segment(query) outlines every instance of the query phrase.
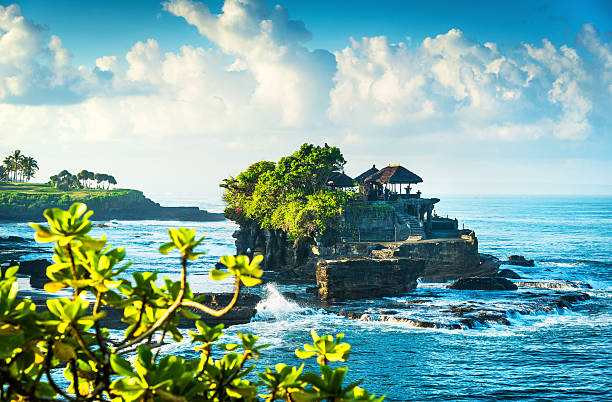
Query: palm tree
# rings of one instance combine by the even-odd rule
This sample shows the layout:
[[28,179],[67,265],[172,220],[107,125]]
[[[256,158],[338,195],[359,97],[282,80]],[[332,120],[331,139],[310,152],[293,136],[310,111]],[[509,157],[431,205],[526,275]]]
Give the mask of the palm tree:
[[23,156],[20,150],[15,150],[12,155],[10,155],[13,161],[14,180],[18,182],[18,172],[20,172],[22,168]]
[[29,181],[35,174],[38,169],[37,161],[32,157],[24,157],[22,162],[23,174],[25,180]]
[[4,165],[0,165],[0,181],[7,181],[8,179],[8,172],[5,166]]
[[[13,172],[15,164],[12,156],[7,156],[4,160],[4,165],[6,169],[8,177],[8,180],[11,180],[10,172]],[[13,182],[14,180],[14,175],[13,177]]]

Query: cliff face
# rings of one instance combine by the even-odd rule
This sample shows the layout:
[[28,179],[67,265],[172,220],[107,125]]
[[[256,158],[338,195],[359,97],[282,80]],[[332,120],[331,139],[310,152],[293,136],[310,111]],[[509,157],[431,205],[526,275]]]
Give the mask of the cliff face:
[[480,257],[478,251],[478,241],[475,235],[472,231],[471,234],[464,235],[460,238],[454,239],[440,239],[406,243],[399,246],[394,255],[398,257],[403,257],[423,261],[425,266],[422,276],[423,280],[431,282],[442,282],[468,276],[475,276],[492,273],[494,273],[489,271],[497,271],[497,267],[493,267],[489,264],[481,264]]
[[416,261],[405,258],[354,258],[323,259],[318,262],[316,268],[316,279],[319,290],[319,295],[322,300],[329,301],[364,298],[396,296],[416,287],[417,280],[424,268],[424,262]]
[[[307,240],[293,243],[287,241],[285,234],[281,231],[262,229],[254,222],[242,223],[240,227],[233,235],[236,241],[237,254],[252,255],[262,254],[265,257],[261,265],[265,269],[272,270],[281,272],[286,271],[297,273],[301,267],[308,264],[312,264],[312,259],[314,256],[312,252],[312,242]],[[314,278],[314,268],[311,274],[306,277]]]
[[19,195],[21,202],[13,204],[9,203],[4,204],[0,203],[0,221],[38,221],[43,220],[43,211],[49,208],[58,207],[66,210],[74,202],[85,202],[89,209],[95,211],[92,219],[97,220],[109,220],[113,219],[126,220],[168,220],[191,221],[221,221],[225,219],[221,213],[212,213],[201,210],[197,207],[163,207],[146,197],[142,192],[134,190],[120,190],[116,192],[111,191],[104,195],[95,195],[79,198],[71,198],[71,192],[67,192],[62,196],[55,194],[50,195],[40,194],[25,194]]

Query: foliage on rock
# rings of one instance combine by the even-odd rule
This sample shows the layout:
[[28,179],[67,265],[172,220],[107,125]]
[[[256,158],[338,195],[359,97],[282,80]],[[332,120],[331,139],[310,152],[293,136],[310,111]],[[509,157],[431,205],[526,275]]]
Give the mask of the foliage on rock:
[[[344,384],[347,367],[331,368],[329,362],[347,360],[351,346],[340,342],[343,336],[318,335],[313,331],[313,342],[295,353],[301,358],[317,357],[321,373],[303,373],[303,365],[298,368],[281,363],[256,374],[254,362],[268,345],[260,345],[256,335],[238,333],[236,343],[220,343],[224,326],[209,327],[192,309],[217,317],[227,313],[237,301],[242,286],[252,286],[261,282],[260,258],[252,260],[245,256],[227,256],[220,260],[228,268],[211,270],[212,280],[234,277],[234,296],[228,305],[218,311],[200,303],[204,297],[195,297],[186,281],[188,264],[204,253],[195,250],[205,238],[195,236],[195,231],[183,228],[169,230],[170,241],[158,249],[163,255],[177,250],[182,274],[178,282],[165,278],[160,287],[156,272],[134,272],[130,281],[126,276],[125,249],[110,247],[104,237],[97,239],[89,236],[91,213],[83,203],[76,203],[67,210],[56,208],[44,211],[48,225],[32,224],[37,242],[55,242],[53,263],[46,271],[51,280],[45,287],[46,292],[69,291],[70,297],[48,299],[46,309],[37,309],[31,300],[18,297],[17,266],[6,269],[0,282],[0,400],[53,400],[57,398],[70,401],[255,401],[259,396],[267,401],[381,401],[354,383]],[[187,331],[198,357],[191,359],[174,356],[160,356],[159,347],[169,335],[175,343],[181,341],[184,335],[177,327],[181,316],[195,321],[196,331]],[[99,323],[109,308],[123,311],[123,321],[129,325],[121,337],[113,336]],[[67,381],[67,388],[57,384],[62,373]]]
[[278,163],[263,161],[255,163],[237,176],[225,180],[221,187],[225,189],[223,198],[227,205],[225,212],[226,217],[239,223],[254,221],[262,228],[285,231],[289,240],[320,235],[335,224],[341,215],[344,206],[357,195],[353,193],[328,189],[325,184],[332,172],[341,170],[346,162],[338,148],[326,146],[321,147],[310,144],[303,144],[300,149],[291,155],[282,158]]

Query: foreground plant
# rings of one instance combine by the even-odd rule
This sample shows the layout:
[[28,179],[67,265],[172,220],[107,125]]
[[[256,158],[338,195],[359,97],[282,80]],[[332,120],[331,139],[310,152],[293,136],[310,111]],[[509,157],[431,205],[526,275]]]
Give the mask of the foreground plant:
[[[227,270],[212,269],[210,276],[214,281],[234,276],[234,294],[228,305],[218,311],[201,303],[204,297],[193,295],[186,280],[188,264],[204,253],[195,251],[205,237],[196,238],[195,231],[182,228],[169,230],[170,241],[158,249],[163,255],[176,250],[180,256],[181,278],[177,282],[164,277],[163,285],[157,286],[157,272],[135,272],[131,281],[121,276],[131,263],[123,264],[126,254],[124,248],[111,248],[104,237],[96,239],[88,235],[92,225],[89,219],[92,213],[84,204],[76,203],[66,211],[57,208],[44,211],[49,226],[32,224],[38,242],[55,242],[53,264],[46,269],[50,281],[44,287],[50,294],[66,288],[72,297],[48,299],[45,311],[38,311],[31,300],[18,298],[17,266],[6,269],[0,282],[0,400],[52,400],[58,397],[70,401],[208,401],[257,400],[258,396],[268,401],[380,401],[355,384],[342,385],[348,368],[329,368],[328,363],[347,360],[351,345],[341,342],[342,334],[334,341],[330,334],[319,337],[313,330],[313,344],[295,352],[301,359],[317,355],[321,374],[303,373],[303,365],[298,368],[279,364],[260,373],[253,373],[253,363],[267,345],[259,345],[256,335],[237,333],[237,343],[220,343],[224,325],[209,327],[194,310],[218,317],[226,313],[236,304],[242,286],[254,286],[261,282],[261,257],[227,256],[221,259]],[[177,342],[184,338],[178,327],[181,316],[195,322],[196,331],[187,331],[199,357],[191,360],[175,356],[160,356],[159,346],[170,337]],[[121,337],[113,336],[100,322],[112,308],[122,311],[122,319],[128,326]],[[57,384],[61,370],[69,385],[63,388]]]

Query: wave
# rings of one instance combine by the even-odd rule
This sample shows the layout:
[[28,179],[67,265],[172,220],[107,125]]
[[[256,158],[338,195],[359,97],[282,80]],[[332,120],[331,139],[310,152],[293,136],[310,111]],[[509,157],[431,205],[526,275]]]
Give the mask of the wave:
[[311,315],[315,313],[315,310],[308,308],[302,307],[297,303],[286,299],[282,294],[274,283],[268,283],[264,286],[265,296],[256,306],[256,314],[253,321],[261,321],[284,320],[296,315]]

